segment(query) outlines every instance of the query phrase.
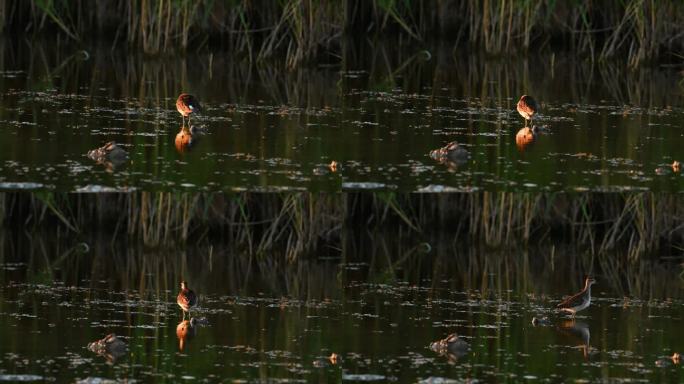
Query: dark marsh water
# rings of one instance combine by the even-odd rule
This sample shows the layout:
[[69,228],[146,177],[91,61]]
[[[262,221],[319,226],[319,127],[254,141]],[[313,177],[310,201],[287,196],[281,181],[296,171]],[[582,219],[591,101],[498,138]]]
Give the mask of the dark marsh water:
[[[383,44],[346,49],[342,57],[325,64],[304,66],[294,71],[283,70],[277,61],[252,64],[232,57],[229,52],[208,52],[185,56],[149,58],[102,46],[86,50],[47,42],[4,39],[0,69],[0,189],[77,191],[126,190],[130,189],[208,191],[304,189],[315,191],[374,189],[406,191],[484,190],[556,191],[613,191],[626,190],[683,191],[684,178],[669,166],[675,160],[684,161],[684,103],[681,74],[673,67],[654,65],[631,71],[616,63],[591,63],[561,53],[501,60],[435,47],[429,52]],[[532,94],[542,103],[543,115],[535,124],[544,129],[532,144],[516,145],[516,134],[524,125],[514,106],[522,93]],[[175,99],[181,91],[193,93],[201,100],[206,112],[192,122],[203,134],[194,134],[191,147],[181,136],[181,117],[175,110]],[[117,167],[99,164],[85,156],[87,152],[115,139],[131,156],[128,161]],[[471,153],[466,164],[438,164],[427,153],[455,139]],[[340,165],[334,173],[328,166],[333,160]]]
[[[73,382],[77,380],[132,379],[150,382],[421,382],[444,383],[473,379],[482,382],[559,381],[682,382],[684,369],[665,357],[681,349],[684,294],[679,269],[672,265],[644,261],[627,268],[592,270],[599,282],[594,290],[595,302],[573,322],[551,310],[563,296],[580,289],[580,276],[592,263],[591,258],[563,248],[498,251],[459,248],[436,242],[431,249],[386,235],[353,241],[340,252],[322,252],[320,257],[282,263],[276,253],[266,258],[249,257],[218,246],[202,245],[181,250],[158,252],[100,239],[88,239],[85,243],[42,235],[17,234],[2,238],[0,265],[0,380]],[[192,315],[201,322],[190,330],[182,328],[181,313],[175,302],[177,282],[185,278],[200,296],[200,306]],[[117,358],[97,355],[86,348],[87,344],[113,331],[129,345],[128,351]],[[428,348],[429,343],[456,331],[472,348],[462,356],[441,356]],[[550,326],[532,326],[532,317],[549,317]],[[326,358],[334,352],[342,358],[335,365]]]

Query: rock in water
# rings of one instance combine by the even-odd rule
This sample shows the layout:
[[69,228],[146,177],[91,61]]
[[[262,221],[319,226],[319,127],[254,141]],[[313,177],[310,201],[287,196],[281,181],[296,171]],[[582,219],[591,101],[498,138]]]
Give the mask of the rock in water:
[[113,141],[112,141],[99,148],[92,150],[87,153],[88,157],[101,164],[114,168],[124,164],[128,160],[128,156],[127,152]]
[[465,164],[468,160],[470,156],[468,151],[460,145],[455,141],[453,141],[441,148],[433,150],[429,153],[430,157],[439,162],[444,163]]
[[110,361],[113,361],[122,356],[126,353],[127,349],[126,343],[115,335],[116,334],[111,333],[100,340],[95,341],[88,344],[88,349],[95,353],[96,353],[105,357]]
[[459,338],[456,333],[452,333],[444,339],[436,341],[430,344],[430,349],[439,354],[448,357],[452,360],[456,360],[461,357],[466,355],[469,350],[469,344],[465,341]]

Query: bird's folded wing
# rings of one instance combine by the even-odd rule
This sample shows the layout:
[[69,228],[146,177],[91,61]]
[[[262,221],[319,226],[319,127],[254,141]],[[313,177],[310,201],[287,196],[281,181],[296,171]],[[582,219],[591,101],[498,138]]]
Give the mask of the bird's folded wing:
[[583,292],[581,292],[567,298],[563,301],[557,305],[557,308],[570,307],[576,306],[578,304]]

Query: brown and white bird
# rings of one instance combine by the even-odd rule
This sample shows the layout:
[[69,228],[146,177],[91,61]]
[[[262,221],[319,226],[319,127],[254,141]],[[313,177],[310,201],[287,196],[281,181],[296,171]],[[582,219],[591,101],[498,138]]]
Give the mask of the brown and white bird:
[[189,317],[191,308],[197,305],[198,299],[195,293],[190,289],[189,289],[186,281],[181,281],[180,286],[181,290],[177,297],[177,304],[182,308],[183,312],[183,321],[185,318],[185,312],[188,312]]
[[516,108],[519,113],[525,120],[525,126],[527,126],[527,122],[529,119],[531,124],[533,117],[540,109],[539,105],[532,97],[527,95],[523,95],[518,102]]
[[179,95],[179,96],[176,102],[176,107],[178,112],[182,115],[183,121],[183,125],[185,125],[185,117],[188,117],[188,125],[190,122],[190,115],[194,113],[201,113],[202,108],[197,98],[189,94],[183,93]]
[[578,293],[566,299],[556,306],[562,311],[572,314],[573,319],[575,316],[576,312],[583,310],[589,307],[591,302],[591,285],[596,283],[595,278],[587,277],[585,281],[585,285],[583,289]]

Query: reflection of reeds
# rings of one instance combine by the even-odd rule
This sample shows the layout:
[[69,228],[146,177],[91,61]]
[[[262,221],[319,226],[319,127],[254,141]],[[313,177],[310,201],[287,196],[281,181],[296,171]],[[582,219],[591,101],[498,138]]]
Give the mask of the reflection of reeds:
[[40,30],[50,27],[75,40],[82,40],[94,31],[113,38],[115,43],[125,41],[147,53],[163,53],[177,47],[182,50],[203,47],[210,38],[227,42],[232,51],[241,53],[253,60],[261,60],[283,52],[290,68],[323,52],[338,52],[342,35],[364,38],[369,34],[392,36],[398,44],[406,40],[425,41],[427,37],[439,36],[459,47],[468,44],[492,53],[509,53],[538,47],[542,49],[550,44],[565,44],[593,59],[605,59],[624,54],[632,67],[665,52],[682,50],[680,27],[684,22],[683,3],[676,1],[613,0],[598,3],[588,0],[570,3],[553,1],[470,1],[446,0],[434,4],[428,1],[414,2],[403,0],[369,0],[323,1],[297,0],[254,2],[247,0],[220,2],[209,0],[121,0],[78,2],[63,0],[0,1],[0,25],[16,30],[27,29]]
[[[332,262],[300,258],[295,261],[287,260],[288,251],[284,246],[273,250],[266,256],[256,257],[236,249],[234,244],[213,242],[173,249],[152,249],[121,239],[115,239],[113,233],[99,233],[92,236],[82,236],[76,244],[72,237],[54,237],[52,230],[35,232],[3,231],[0,235],[0,260],[4,263],[24,263],[26,268],[0,274],[0,280],[24,281],[36,284],[63,281],[67,286],[80,285],[86,280],[93,288],[102,288],[104,283],[112,291],[139,291],[142,299],[153,297],[172,302],[180,280],[188,280],[198,292],[234,295],[267,292],[271,298],[285,297],[309,300],[319,300],[342,297],[344,289],[352,282],[391,284],[401,281],[423,284],[428,278],[433,288],[448,288],[477,292],[477,299],[505,298],[523,292],[531,294],[533,298],[580,288],[583,274],[590,273],[598,277],[601,290],[618,296],[631,296],[642,300],[676,298],[683,297],[682,282],[672,263],[644,260],[628,264],[626,252],[608,252],[596,257],[572,244],[544,244],[537,246],[494,249],[476,244],[454,243],[449,236],[434,233],[425,235],[417,244],[415,232],[390,230],[366,232],[348,228],[343,230],[343,238],[318,255],[336,255]],[[518,300],[527,301],[526,296],[518,296]],[[349,270],[348,265],[363,265]]]
[[4,221],[12,223],[30,223],[35,226],[54,224],[72,232],[86,232],[98,221],[101,229],[139,239],[146,245],[161,246],[206,238],[228,241],[253,254],[264,254],[277,247],[285,247],[287,259],[291,260],[316,249],[318,245],[340,239],[345,227],[393,228],[417,234],[444,233],[456,242],[481,242],[490,246],[506,246],[551,240],[576,244],[591,254],[627,252],[627,259],[633,262],[662,250],[669,252],[684,243],[684,200],[676,196],[649,193],[629,194],[556,194],[489,193],[426,195],[372,193],[319,195],[310,193],[260,194],[245,193],[234,195],[184,194],[143,192],[138,194],[89,196],[11,194],[2,196]]
[[[265,62],[255,66],[235,59],[234,55],[219,53],[197,54],[190,61],[180,57],[164,59],[148,59],[134,53],[123,55],[113,54],[105,47],[94,47],[88,57],[81,51],[64,56],[64,52],[53,51],[49,43],[13,41],[0,40],[5,47],[0,53],[0,70],[26,68],[30,71],[27,87],[35,91],[44,90],[59,75],[60,92],[82,93],[84,85],[96,90],[102,84],[111,84],[116,96],[136,101],[140,107],[172,109],[179,90],[201,90],[202,97],[234,103],[251,102],[256,96],[266,99],[269,104],[314,108],[347,104],[354,101],[344,96],[349,90],[362,88],[374,91],[385,91],[399,87],[406,92],[425,93],[425,86],[438,90],[448,85],[454,98],[481,98],[484,107],[499,106],[515,108],[511,100],[519,98],[521,88],[547,98],[551,89],[568,88],[562,95],[570,103],[581,105],[596,103],[599,99],[612,98],[618,104],[660,108],[682,103],[671,72],[645,67],[631,72],[619,63],[605,62],[594,64],[564,55],[542,55],[520,60],[493,60],[480,55],[453,56],[443,46],[430,53],[432,58],[407,50],[398,49],[387,42],[356,43],[345,40],[342,66],[333,70],[326,68],[299,68],[295,71],[285,71],[276,63]],[[367,71],[368,75],[351,80],[339,73],[359,69]],[[551,63],[556,70],[568,75],[554,77],[548,67]]]

